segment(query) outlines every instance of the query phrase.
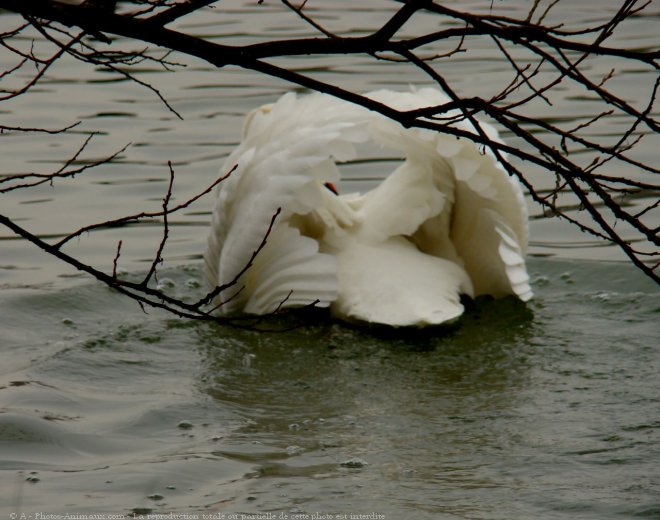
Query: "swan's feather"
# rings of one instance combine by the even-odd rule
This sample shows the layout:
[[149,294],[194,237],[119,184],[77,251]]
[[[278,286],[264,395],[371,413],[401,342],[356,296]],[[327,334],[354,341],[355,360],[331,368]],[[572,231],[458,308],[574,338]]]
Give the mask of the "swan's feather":
[[[457,138],[434,132],[435,152],[449,164],[450,168],[434,167],[439,191],[455,194],[453,200],[445,205],[442,215],[425,224],[415,237],[415,242],[421,250],[441,257],[460,262],[473,280],[476,294],[490,294],[496,296],[515,294],[526,301],[532,297],[531,288],[516,281],[526,269],[524,260],[528,239],[528,215],[523,193],[517,180],[507,174],[490,149],[481,147],[464,137]],[[409,110],[448,103],[450,99],[436,90],[425,88],[414,92],[402,93],[379,91],[368,95],[373,99],[380,101],[400,110]],[[399,126],[399,133],[408,135],[407,139],[387,138],[410,157],[428,153],[429,131],[417,129],[406,130]],[[499,141],[497,130],[487,123],[479,122],[481,129],[491,140]],[[515,268],[503,258],[502,250],[516,250],[519,257]],[[471,121],[461,120],[453,124],[456,128],[471,133],[477,133]],[[511,245],[501,246],[503,239],[498,229],[508,228]],[[461,116],[457,110],[451,110],[445,116],[450,117]],[[451,231],[446,234],[446,225],[451,215]],[[448,191],[448,184],[455,181],[455,187]],[[414,177],[407,177],[406,182],[415,182]],[[396,126],[387,130],[392,132]]]
[[[212,222],[212,229],[205,258],[205,275],[211,288],[234,280],[261,244],[275,214],[282,210],[271,236],[290,215],[290,206],[307,204],[311,210],[315,201],[313,193],[323,191],[322,182],[338,182],[336,169],[328,167],[328,158],[345,160],[355,155],[353,143],[367,138],[341,111],[324,109],[314,112],[308,99],[304,98],[299,111],[292,108],[297,99],[289,94],[266,110],[254,112],[246,123],[243,142],[226,160],[225,171],[237,166],[230,177],[220,185]],[[273,307],[268,303],[254,303],[258,298],[251,300],[252,294],[258,287],[254,282],[246,284],[242,275],[228,294],[234,294],[235,288],[246,287],[232,299],[220,294],[217,302],[229,300],[221,307],[221,312],[228,313]],[[327,278],[327,261],[315,263],[306,258],[300,261],[300,270],[310,265],[324,266],[319,273],[320,278]],[[276,240],[272,235],[258,257],[267,258],[273,253],[269,243]],[[300,236],[288,246],[297,247],[311,239]],[[298,302],[302,289],[296,285],[296,297],[289,300]],[[307,303],[328,298],[313,295]],[[320,255],[317,245],[312,257]],[[246,275],[251,275],[255,270],[254,265]],[[300,116],[309,111],[307,120]]]
[[338,287],[336,275],[336,261],[333,256],[319,253],[318,242],[311,238],[302,236],[298,230],[287,225],[282,225],[275,228],[269,237],[267,244],[257,257],[245,280],[247,298],[243,311],[254,314],[266,314],[275,311],[285,302],[287,306],[296,306],[314,303],[322,307],[326,307],[337,298]]
[[340,293],[332,305],[333,313],[346,319],[363,322],[380,323],[396,326],[420,326],[451,322],[463,314],[463,306],[460,301],[460,294],[468,292],[470,281],[464,270],[456,264],[430,255],[422,254],[408,241],[401,237],[394,237],[378,244],[369,244],[353,241],[337,253]]
[[[265,244],[250,268],[218,301],[231,300],[220,308],[224,313],[245,312],[265,315],[281,306],[328,305],[341,318],[400,326],[434,324],[455,320],[463,311],[459,294],[504,296],[512,293],[526,302],[532,295],[524,260],[528,238],[527,209],[518,181],[506,173],[493,152],[467,139],[424,129],[408,128],[374,112],[318,93],[299,97],[289,93],[276,102],[252,111],[245,120],[242,142],[226,161],[225,170],[237,166],[231,177],[220,185],[205,260],[205,272],[211,287],[230,281],[240,273],[261,243],[275,212],[282,210]],[[322,186],[326,182],[337,184],[341,177],[335,163],[355,158],[355,145],[368,140],[399,153],[405,161],[376,188],[363,195],[338,197]],[[432,88],[402,93],[380,90],[366,96],[401,111],[444,105],[451,99]],[[447,124],[467,133],[477,133],[475,125],[495,142],[499,139],[492,125],[464,119],[456,109],[438,114]]]
[[436,179],[450,180],[450,175],[442,176],[435,171],[434,166],[430,161],[424,161],[414,157],[409,157],[377,187],[366,195],[358,211],[364,223],[360,234],[366,242],[379,242],[398,235],[410,236],[427,220],[441,213],[448,199],[452,204],[451,190],[439,190],[435,183]]

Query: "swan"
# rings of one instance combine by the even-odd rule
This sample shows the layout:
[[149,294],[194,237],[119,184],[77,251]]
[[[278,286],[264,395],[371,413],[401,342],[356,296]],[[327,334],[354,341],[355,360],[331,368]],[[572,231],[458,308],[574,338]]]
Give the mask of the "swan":
[[[214,300],[222,315],[250,314],[265,315],[283,308],[310,305],[329,307],[333,316],[348,321],[404,327],[421,327],[454,322],[464,311],[461,295],[515,296],[524,302],[533,297],[524,260],[528,239],[528,217],[523,193],[517,180],[508,175],[491,153],[467,139],[418,128],[409,128],[365,108],[319,93],[300,95],[288,93],[275,102],[252,111],[245,119],[242,141],[227,159],[223,171],[235,168],[231,176],[219,184],[204,261],[204,272],[209,288],[237,279]],[[397,153],[404,160],[380,185],[363,194],[337,194],[341,176],[337,165],[356,158],[357,146],[368,142]],[[408,92],[376,91],[365,95],[400,111],[445,104],[450,99],[431,87]],[[489,124],[479,123],[490,139],[499,139],[496,130]],[[280,209],[263,247],[249,263],[265,236],[273,218]],[[455,126],[474,133],[472,124],[464,120]]]

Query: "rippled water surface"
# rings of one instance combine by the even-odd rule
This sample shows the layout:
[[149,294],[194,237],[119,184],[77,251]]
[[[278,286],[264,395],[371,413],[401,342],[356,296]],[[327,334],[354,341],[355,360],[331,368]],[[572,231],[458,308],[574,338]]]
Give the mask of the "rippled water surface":
[[[537,297],[526,306],[514,300],[479,301],[456,327],[416,333],[358,329],[322,320],[284,333],[260,333],[181,320],[139,307],[33,249],[6,230],[0,230],[0,518],[13,513],[184,513],[221,512],[380,513],[388,519],[591,519],[660,518],[660,353],[658,349],[660,293],[654,283],[620,260],[617,250],[600,246],[567,225],[545,218],[530,204],[532,241],[530,267]],[[83,121],[72,133],[57,136],[1,135],[2,172],[51,171],[72,155],[92,130],[98,132],[84,158],[99,159],[131,144],[119,159],[71,180],[24,191],[2,199],[3,210],[43,237],[63,236],[82,225],[145,210],[158,210],[167,185],[169,159],[176,172],[175,197],[182,201],[211,183],[239,135],[244,113],[292,88],[283,82],[234,68],[216,72],[200,62],[172,56],[187,66],[171,73],[145,65],[142,77],[156,85],[184,119],[179,121],[151,92],[110,73],[64,59],[30,96],[0,105],[2,123],[53,127]],[[228,44],[310,33],[311,29],[273,2],[228,1],[207,16],[186,18],[178,27],[201,34],[230,34]],[[208,197],[173,219],[161,280],[182,297],[199,298],[200,264],[212,199]],[[361,91],[384,87],[401,89],[423,82],[422,74],[363,57],[302,58],[281,61],[316,76]],[[162,236],[157,222],[87,234],[66,249],[107,270],[122,239],[121,270],[138,274],[148,266]],[[468,93],[486,84],[510,80],[491,46],[484,43],[443,71],[456,87]],[[309,7],[329,29],[363,35],[386,20],[394,4],[372,0],[355,9],[353,2],[333,2],[333,9]],[[625,46],[649,45],[657,36],[657,11],[626,26],[618,38]],[[361,190],[393,168],[389,161],[368,161],[350,166],[347,187]],[[589,104],[567,90],[551,111],[539,105],[539,117],[579,117]],[[606,18],[618,2],[573,2],[572,15],[586,24]],[[624,88],[630,98],[643,98],[642,83],[614,79],[613,88]],[[645,139],[638,152],[648,163],[657,163],[657,146]],[[616,137],[620,125],[615,119],[594,130]],[[0,13],[0,32],[16,25],[15,17]],[[505,7],[513,11],[528,8],[529,2],[515,1]],[[486,8],[491,2],[474,2],[459,5]],[[420,18],[420,26],[438,23],[436,18]],[[542,183],[541,172],[529,173]]]
[[[0,389],[0,481],[4,496],[2,511],[99,512],[164,511],[321,512],[380,512],[390,518],[657,518],[660,513],[660,434],[657,333],[660,298],[654,285],[625,265],[533,259],[531,267],[539,296],[527,307],[514,300],[478,301],[475,309],[454,329],[392,337],[331,323],[315,324],[288,332],[266,334],[174,320],[126,306],[121,297],[97,285],[83,284],[55,291],[36,289],[3,296],[3,385]],[[181,268],[166,274],[181,294],[191,293],[197,269]]]

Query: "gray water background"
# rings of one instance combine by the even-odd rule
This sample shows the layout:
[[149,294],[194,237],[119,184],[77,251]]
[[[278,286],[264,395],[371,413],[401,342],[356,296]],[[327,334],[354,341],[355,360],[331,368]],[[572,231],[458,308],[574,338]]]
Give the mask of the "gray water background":
[[[657,287],[621,260],[621,254],[530,206],[532,239],[530,266],[537,298],[526,306],[514,301],[482,302],[454,329],[390,336],[325,321],[287,333],[263,334],[183,321],[137,308],[0,229],[0,516],[16,512],[74,513],[193,512],[382,513],[389,519],[660,518],[660,410]],[[48,136],[0,135],[3,173],[54,169],[72,154],[90,131],[100,131],[85,157],[103,157],[131,142],[122,158],[74,179],[5,196],[1,208],[44,237],[57,237],[90,222],[158,208],[167,185],[167,160],[175,164],[177,200],[183,200],[214,181],[225,156],[237,142],[244,113],[292,88],[283,82],[238,69],[214,70],[202,63],[173,56],[188,66],[173,73],[145,66],[141,76],[156,85],[184,118],[180,122],[152,93],[115,75],[64,59],[30,95],[0,107],[4,124],[56,127],[83,120],[70,135]],[[309,28],[272,2],[225,2],[222,10],[181,22],[179,28],[237,43],[311,33]],[[174,218],[160,282],[186,298],[199,295],[199,267],[213,198],[207,197],[189,211]],[[357,91],[426,84],[420,73],[361,57],[301,58],[280,61]],[[120,268],[134,274],[146,269],[161,238],[158,222],[92,233],[71,244],[68,251],[109,269],[119,239],[123,241]],[[459,91],[479,93],[483,86],[508,82],[504,64],[485,41],[457,58],[443,71]],[[393,4],[373,1],[359,5],[338,1],[316,13],[331,28],[362,35],[386,20]],[[349,166],[344,190],[364,190],[393,168],[392,161],[368,160]],[[539,105],[539,115],[553,121],[589,113],[589,99],[570,89],[560,95],[552,109]],[[638,47],[655,44],[658,17],[656,13],[625,26],[617,42]],[[565,7],[583,24],[605,19],[618,2],[575,2]],[[632,99],[644,99],[644,81],[630,81],[631,74],[612,79]],[[614,118],[593,129],[605,138],[620,135],[622,123]],[[651,138],[641,142],[639,157],[657,164],[657,146]],[[494,6],[517,11],[530,5],[521,1]],[[2,30],[16,24],[12,14],[0,16]],[[541,172],[529,171],[537,182],[552,185]],[[490,2],[461,2],[460,6],[485,8]],[[421,17],[419,29],[438,21]]]

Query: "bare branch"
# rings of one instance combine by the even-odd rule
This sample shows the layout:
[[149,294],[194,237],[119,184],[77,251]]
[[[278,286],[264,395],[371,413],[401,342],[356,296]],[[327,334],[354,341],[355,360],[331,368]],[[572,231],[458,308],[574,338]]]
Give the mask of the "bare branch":
[[[273,216],[260,244],[253,252],[250,258],[243,268],[238,272],[232,280],[216,287],[203,298],[196,303],[194,307],[200,307],[208,304],[212,301],[224,291],[236,285],[242,277],[253,264],[257,256],[264,248],[275,224],[277,218],[283,209],[278,208]],[[230,298],[234,298],[244,288],[240,287],[237,293],[233,294]]]
[[236,168],[235,166],[227,173],[219,177],[210,185],[201,192],[184,202],[172,208],[163,211],[155,212],[141,212],[137,214],[126,216],[112,220],[85,226],[69,234],[53,245],[59,249],[72,239],[94,230],[119,226],[131,222],[137,222],[144,219],[150,219],[162,217],[166,214],[172,214],[186,208],[211,191],[220,183],[231,175]]
[[[100,165],[111,162],[129,147],[130,143],[108,157],[86,163],[81,166],[69,169],[79,158],[96,134],[90,134],[72,157],[66,160],[63,166],[53,173],[42,174],[38,173],[30,173],[9,175],[4,177],[0,177],[0,185],[6,183],[14,182],[27,179],[37,179],[31,182],[27,182],[16,184],[12,184],[6,187],[0,187],[0,194],[20,189],[28,188],[50,183],[51,184],[57,179],[68,178],[72,178],[86,171],[94,168]],[[47,132],[46,130],[40,130]]]
[[[544,20],[561,15],[559,0],[534,1],[521,19],[496,14],[494,6],[485,15],[431,0],[400,0],[383,26],[364,36],[340,37],[321,25],[305,1],[280,0],[282,10],[289,10],[317,32],[316,37],[274,39],[246,45],[235,45],[167,27],[183,17],[215,7],[217,0],[127,0],[118,9],[116,0],[89,0],[78,2],[0,0],[0,7],[19,13],[27,21],[0,34],[0,45],[15,58],[1,73],[0,103],[31,93],[64,55],[112,72],[151,91],[170,112],[183,119],[157,86],[138,77],[137,65],[146,64],[169,71],[183,66],[170,53],[197,58],[220,70],[230,64],[354,103],[410,127],[427,129],[464,138],[489,149],[509,174],[516,177],[546,214],[560,217],[585,232],[614,243],[646,274],[658,282],[658,227],[651,218],[660,188],[649,175],[660,173],[658,167],[636,151],[643,138],[660,130],[655,106],[660,86],[658,49],[617,47],[615,37],[626,20],[643,15],[649,0],[623,0],[608,20],[583,27],[564,22],[549,26]],[[169,180],[159,211],[145,211],[94,224],[87,223],[52,244],[43,241],[8,216],[0,215],[0,223],[37,247],[131,297],[145,308],[149,306],[166,309],[180,316],[211,320],[214,309],[242,293],[241,280],[265,245],[281,210],[273,216],[261,242],[239,274],[190,305],[151,287],[164,258],[169,234],[169,215],[192,205],[235,170],[226,173],[197,195],[173,207],[174,169],[168,160]],[[451,100],[448,104],[401,112],[323,78],[294,70],[272,59],[281,57],[350,55],[411,67],[443,90]],[[104,273],[67,254],[62,248],[72,239],[96,230],[149,219],[162,219],[162,236],[141,282],[122,281],[116,273],[123,241],[118,242],[110,273]],[[471,49],[473,42],[487,42],[510,73],[501,86],[475,96],[461,96],[442,68],[456,55]],[[115,159],[128,145],[100,160],[82,160],[94,134],[90,134],[60,167],[49,173],[13,173],[0,176],[0,195],[70,178]],[[556,93],[566,87],[593,98],[595,108],[577,118],[562,120],[538,116],[538,107],[555,107]],[[644,100],[631,100],[615,91],[615,82],[625,71],[619,64],[632,64],[653,76]],[[43,138],[73,130],[77,123],[53,129],[17,124],[0,124],[0,134],[35,133]],[[476,118],[493,120],[515,136],[515,146],[490,139]],[[439,30],[411,35],[416,15],[437,16]],[[525,171],[531,165],[547,172],[547,180],[539,187]],[[597,131],[615,117],[620,131],[605,140]],[[589,69],[594,59],[606,57],[613,62],[605,73]],[[24,44],[26,34],[38,33],[38,44]],[[475,132],[464,131],[456,124],[467,121]],[[127,40],[138,48],[126,51]],[[24,79],[30,65],[35,71]],[[138,6],[131,12],[126,5]]]
[[174,182],[174,171],[170,160],[168,162],[169,174],[169,180],[166,194],[163,199],[162,207],[163,229],[163,236],[149,270],[142,283],[143,285],[147,286],[153,276],[155,275],[157,266],[162,263],[163,259],[162,254],[169,235],[168,218],[170,211],[168,207],[172,194],[172,190]]

